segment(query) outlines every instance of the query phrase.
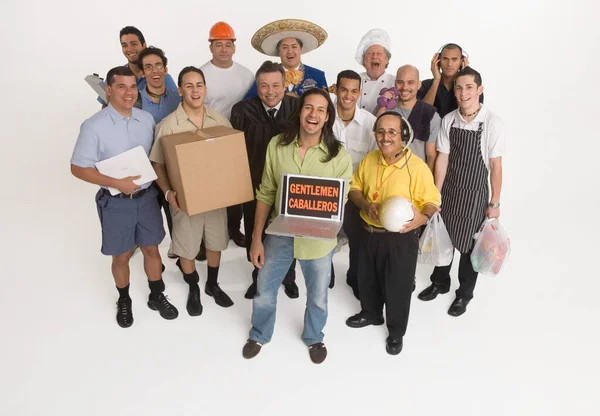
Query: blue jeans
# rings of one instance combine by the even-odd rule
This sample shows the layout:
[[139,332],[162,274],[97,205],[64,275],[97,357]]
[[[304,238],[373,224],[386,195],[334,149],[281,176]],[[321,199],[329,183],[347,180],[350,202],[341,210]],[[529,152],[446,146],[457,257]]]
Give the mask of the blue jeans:
[[[264,241],[265,262],[259,271],[257,285],[257,293],[253,300],[252,325],[249,335],[249,339],[265,344],[271,340],[273,334],[275,322],[277,297],[278,291],[294,258],[294,237],[268,235]],[[331,266],[333,250],[325,256],[314,260],[299,260],[307,288],[307,298],[302,339],[307,346],[315,343],[322,342],[324,335],[322,331],[327,321],[328,286],[330,281]]]

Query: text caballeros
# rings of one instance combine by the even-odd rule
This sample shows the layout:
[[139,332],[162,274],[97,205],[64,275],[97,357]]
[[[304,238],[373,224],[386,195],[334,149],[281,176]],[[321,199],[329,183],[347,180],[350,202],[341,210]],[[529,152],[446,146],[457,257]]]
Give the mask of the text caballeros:
[[322,211],[336,213],[339,206],[337,202],[320,201],[308,200],[302,199],[290,198],[288,202],[288,207],[294,209],[299,209],[317,211]]

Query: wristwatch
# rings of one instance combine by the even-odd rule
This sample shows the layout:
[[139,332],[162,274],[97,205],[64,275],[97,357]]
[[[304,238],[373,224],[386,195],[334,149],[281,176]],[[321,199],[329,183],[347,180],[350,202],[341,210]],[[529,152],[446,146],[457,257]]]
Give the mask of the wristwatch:
[[500,207],[500,203],[499,202],[493,203],[490,202],[489,205],[489,207],[494,208],[498,208]]

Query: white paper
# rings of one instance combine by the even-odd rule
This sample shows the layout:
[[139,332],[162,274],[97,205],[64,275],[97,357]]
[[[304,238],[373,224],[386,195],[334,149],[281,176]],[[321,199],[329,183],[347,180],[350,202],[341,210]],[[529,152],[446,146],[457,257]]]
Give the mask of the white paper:
[[[144,149],[141,145],[115,156],[96,163],[97,170],[101,173],[112,178],[119,179],[130,176],[136,176],[141,175],[140,179],[134,181],[134,183],[140,186],[157,179],[156,174]],[[108,188],[112,196],[120,193],[120,191],[114,188]]]
[[103,80],[98,76],[94,74],[95,75],[89,75],[84,78],[84,79],[90,86],[104,101],[106,104],[106,97],[105,84]]

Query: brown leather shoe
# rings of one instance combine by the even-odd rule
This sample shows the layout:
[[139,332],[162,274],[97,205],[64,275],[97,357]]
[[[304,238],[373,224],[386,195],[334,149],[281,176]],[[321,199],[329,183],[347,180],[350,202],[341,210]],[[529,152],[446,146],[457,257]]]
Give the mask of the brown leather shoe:
[[320,342],[316,343],[309,346],[309,354],[312,361],[312,362],[316,364],[320,364],[326,359],[327,355],[327,350],[324,344],[325,343]]
[[245,345],[244,345],[242,353],[244,358],[249,359],[254,358],[260,351],[262,347],[262,345],[256,341],[252,340],[249,339]]

